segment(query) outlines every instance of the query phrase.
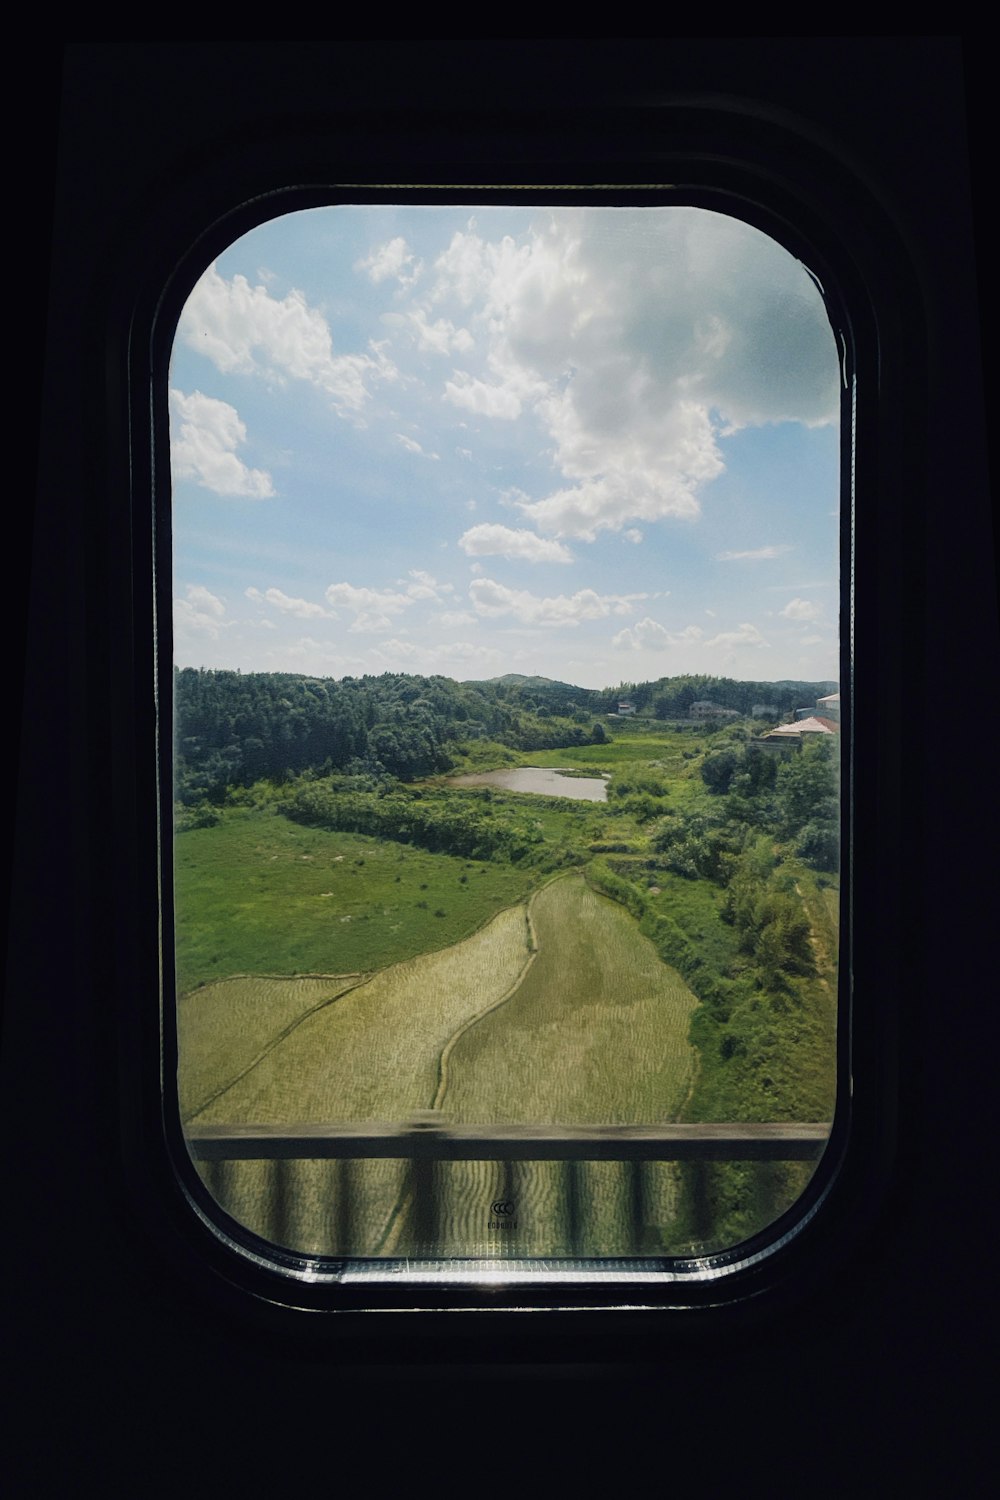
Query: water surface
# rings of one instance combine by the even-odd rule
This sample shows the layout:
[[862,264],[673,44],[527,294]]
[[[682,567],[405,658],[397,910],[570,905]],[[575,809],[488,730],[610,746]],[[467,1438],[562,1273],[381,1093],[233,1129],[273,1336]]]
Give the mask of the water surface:
[[599,802],[607,801],[607,781],[602,777],[582,777],[565,773],[561,769],[530,767],[516,767],[450,778],[450,784],[460,786],[493,785],[510,790]]

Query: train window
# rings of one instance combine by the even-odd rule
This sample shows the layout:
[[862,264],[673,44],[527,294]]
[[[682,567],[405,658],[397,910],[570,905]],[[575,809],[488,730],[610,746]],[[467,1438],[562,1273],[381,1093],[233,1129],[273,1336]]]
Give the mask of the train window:
[[664,191],[634,203],[590,200],[336,202],[273,215],[233,240],[193,277],[171,347],[169,401],[173,623],[173,948],[177,1117],[205,1212],[239,1244],[317,1277],[376,1277],[392,1267],[475,1279],[617,1272],[668,1277],[756,1250],[812,1209],[838,1101],[842,796],[850,673],[839,608],[851,572],[840,508],[852,413],[848,348],[815,269],[755,224]]

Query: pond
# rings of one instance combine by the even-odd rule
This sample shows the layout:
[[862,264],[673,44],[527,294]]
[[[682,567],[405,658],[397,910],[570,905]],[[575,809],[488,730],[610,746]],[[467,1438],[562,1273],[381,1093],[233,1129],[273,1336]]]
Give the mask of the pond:
[[458,786],[492,785],[510,790],[599,802],[607,801],[607,780],[603,777],[586,777],[566,773],[559,769],[531,767],[517,767],[450,778],[450,784]]

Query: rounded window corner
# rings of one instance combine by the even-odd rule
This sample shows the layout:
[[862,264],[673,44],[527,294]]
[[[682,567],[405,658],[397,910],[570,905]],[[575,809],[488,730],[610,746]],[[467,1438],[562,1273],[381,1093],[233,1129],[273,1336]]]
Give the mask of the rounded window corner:
[[[179,1127],[186,1161],[179,1173],[183,1194],[200,1226],[194,1237],[210,1237],[222,1262],[231,1257],[235,1280],[262,1286],[280,1302],[286,1288],[290,1306],[304,1299],[313,1307],[362,1309],[366,1300],[422,1298],[427,1309],[465,1301],[470,1305],[495,1305],[497,1286],[507,1286],[506,1297],[543,1304],[547,1295],[563,1302],[585,1294],[598,1307],[609,1289],[626,1302],[658,1298],[663,1307],[692,1308],[720,1302],[730,1305],[757,1297],[762,1284],[778,1285],[801,1274],[793,1268],[807,1258],[824,1222],[836,1222],[845,1184],[857,1171],[855,1126],[846,1124],[844,1101],[838,1099],[833,1136],[813,1189],[807,1186],[788,1210],[735,1244],[686,1258],[680,1251],[647,1258],[642,1272],[631,1248],[632,1271],[618,1272],[585,1256],[567,1256],[566,1265],[578,1268],[563,1279],[547,1270],[533,1284],[529,1274],[504,1281],[504,1271],[447,1270],[454,1256],[418,1275],[410,1268],[399,1291],[400,1264],[387,1260],[382,1267],[350,1266],[352,1257],[309,1252],[279,1243],[219,1209],[220,1199],[204,1186],[216,1169],[194,1164],[191,1135]],[[876,298],[858,297],[857,288],[865,284],[845,247],[851,240],[850,231],[817,234],[817,206],[803,195],[801,222],[791,222],[797,189],[789,178],[774,192],[734,150],[735,166],[703,172],[701,189],[672,188],[668,191],[625,185],[615,190],[614,198],[677,204],[686,193],[692,204],[722,212],[723,202],[734,217],[769,235],[800,260],[823,300],[837,347],[838,377],[844,391],[842,430],[840,500],[848,510],[856,504],[853,487],[858,475],[845,476],[842,465],[857,458],[855,419],[859,399],[867,421],[877,420],[876,392],[869,378],[877,357],[874,327],[880,319]],[[254,194],[198,237],[197,249],[178,256],[175,272],[150,321],[154,410],[152,441],[154,471],[171,434],[162,401],[167,384],[165,356],[168,332],[171,345],[191,290],[212,263],[224,237],[222,225],[263,225],[276,205],[302,213],[330,189],[272,188],[265,198]],[[853,644],[847,640],[847,613],[843,614],[841,659],[836,681],[845,694],[842,722],[846,730],[851,728],[855,682]],[[175,710],[174,662],[167,663],[161,653],[172,641],[169,625],[161,626],[160,704],[165,722]],[[849,827],[858,776],[864,790],[866,770],[854,764],[859,751],[852,734],[844,756],[845,783],[850,790],[842,814]],[[173,542],[175,529],[162,497],[169,493],[171,479],[160,477],[156,523],[161,563]],[[841,593],[846,602],[853,586],[853,557],[850,522],[842,526]],[[390,190],[337,188],[333,202],[346,205],[366,191],[373,207],[386,206]],[[851,895],[846,902],[850,921],[841,930],[841,943],[867,941]],[[468,183],[457,196],[471,216],[486,201],[487,189]],[[559,207],[595,200],[594,186],[585,184],[570,195],[550,188]],[[422,190],[415,183],[399,194],[404,204],[413,204]],[[209,1162],[205,1137],[198,1140],[195,1151],[199,1163]],[[509,184],[496,195],[512,206],[516,200]],[[165,1002],[165,1027],[172,1029],[173,999]],[[851,1057],[838,1063],[843,1091]],[[841,967],[850,970],[850,948],[841,946]],[[828,222],[834,218],[834,194],[823,206]],[[840,990],[845,1014],[850,1004],[846,978]],[[165,894],[164,910],[173,920],[173,896]],[[697,183],[699,170],[692,157],[687,172]],[[844,847],[854,848],[854,831],[843,837]],[[545,184],[531,183],[532,194],[544,194]],[[512,1202],[505,1190],[495,1202]],[[161,780],[174,775],[161,769]],[[266,592],[254,584],[247,591]],[[437,674],[422,673],[425,682]],[[172,867],[172,854],[162,868]],[[862,642],[862,660],[869,646]]]

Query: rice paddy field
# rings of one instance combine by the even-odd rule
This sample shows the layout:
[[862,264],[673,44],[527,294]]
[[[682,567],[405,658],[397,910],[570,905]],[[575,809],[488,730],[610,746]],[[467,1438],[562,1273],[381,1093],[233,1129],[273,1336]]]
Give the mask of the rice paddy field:
[[581,875],[574,873],[553,881],[531,899],[530,912],[538,943],[537,959],[505,1004],[465,1031],[452,1050],[441,1108],[454,1119],[467,1123],[660,1123],[675,1119],[692,1081],[695,1054],[687,1039],[690,1018],[697,1001],[678,974],[660,961],[651,942],[639,933],[636,922],[621,906],[590,889]]
[[[401,1121],[434,1105],[441,1056],[450,1039],[459,1029],[512,994],[532,957],[525,908],[519,904],[498,915],[475,936],[437,952],[390,966],[318,1008],[311,1000],[315,980],[302,981],[303,1018],[247,1072],[241,1073],[197,1117],[203,1123],[268,1123],[358,1121]],[[223,1037],[216,1032],[219,1051],[224,1051]]]
[[[179,1006],[181,1097],[188,1121],[231,1124],[363,1121],[406,1122],[433,1108],[446,1123],[598,1123],[663,1121],[675,1118],[693,1077],[695,1055],[686,1038],[695,999],[676,973],[663,964],[623,907],[592,891],[576,872],[552,880],[529,900],[504,910],[469,939],[366,976],[232,979],[194,991]],[[249,1227],[310,1254],[419,1254],[419,1230],[409,1164],[393,1160],[357,1162],[236,1163],[205,1170],[206,1181],[230,1213]],[[619,1163],[588,1164],[471,1162],[434,1167],[437,1252],[494,1255],[507,1249],[490,1226],[489,1204],[499,1196],[518,1203],[517,1254],[572,1254],[571,1193],[585,1197],[590,1253],[625,1253],[633,1244],[634,1184]],[[647,1210],[652,1221],[667,1219],[676,1187],[673,1167],[644,1168]]]

